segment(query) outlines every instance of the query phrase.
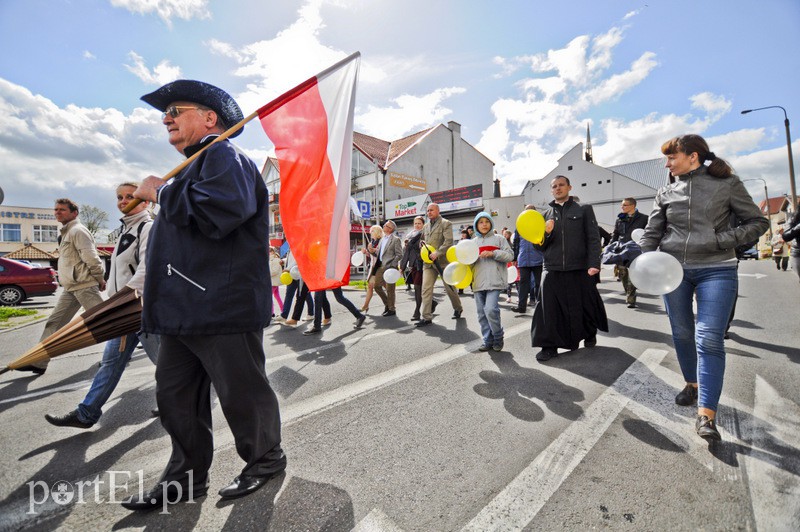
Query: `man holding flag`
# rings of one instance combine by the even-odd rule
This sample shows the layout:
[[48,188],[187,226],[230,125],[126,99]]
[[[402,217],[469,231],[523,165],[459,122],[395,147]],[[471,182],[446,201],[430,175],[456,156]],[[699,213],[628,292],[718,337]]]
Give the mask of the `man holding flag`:
[[252,493],[286,468],[286,458],[282,450],[278,401],[266,378],[262,331],[271,317],[270,276],[268,266],[268,193],[256,164],[226,140],[210,144],[229,127],[242,121],[242,112],[233,98],[220,88],[199,81],[177,80],[141,98],[162,112],[170,144],[187,157],[209,146],[166,186],[161,178],[150,176],[137,189],[135,197],[159,203],[160,211],[152,229],[147,257],[147,276],[143,298],[142,331],[162,335],[156,371],[156,393],[162,424],[172,439],[172,455],[158,484],[147,493],[127,499],[122,506],[132,510],[147,510],[204,495],[208,488],[208,474],[214,451],[210,391],[212,382],[236,443],[237,452],[247,464],[230,485],[218,491],[222,498],[234,498]]

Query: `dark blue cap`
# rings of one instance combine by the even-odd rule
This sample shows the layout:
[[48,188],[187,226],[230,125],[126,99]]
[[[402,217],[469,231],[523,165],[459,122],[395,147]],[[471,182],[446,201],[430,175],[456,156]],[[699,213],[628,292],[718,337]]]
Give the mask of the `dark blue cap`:
[[[194,80],[177,80],[165,85],[153,92],[142,96],[141,100],[149,104],[163,113],[171,103],[179,101],[193,102],[212,109],[218,116],[227,129],[244,119],[243,114],[238,104],[228,93],[217,87],[207,83]],[[242,127],[229,137],[235,137],[243,131]]]

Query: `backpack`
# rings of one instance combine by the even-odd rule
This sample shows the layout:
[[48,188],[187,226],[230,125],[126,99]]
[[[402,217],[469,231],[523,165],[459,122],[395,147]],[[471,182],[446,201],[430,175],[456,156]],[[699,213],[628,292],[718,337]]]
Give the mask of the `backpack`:
[[[136,242],[140,241],[141,233],[145,225],[152,222],[152,220],[146,220],[139,223],[137,227],[136,236],[133,236],[132,232],[127,233],[120,238],[120,241],[117,247],[117,254],[123,252]],[[134,259],[138,267],[140,260],[140,246],[137,244],[134,254]],[[128,264],[132,274],[135,274],[136,269],[132,264]]]

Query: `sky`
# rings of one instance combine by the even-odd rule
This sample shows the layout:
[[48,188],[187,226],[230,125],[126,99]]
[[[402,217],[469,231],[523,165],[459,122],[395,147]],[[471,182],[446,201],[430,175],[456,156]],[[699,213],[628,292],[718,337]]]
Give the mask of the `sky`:
[[[757,202],[764,198],[764,179],[772,198],[789,192],[789,172],[783,110],[771,109],[740,115],[742,109],[770,106],[784,106],[790,119],[800,124],[800,0],[567,0],[407,0],[403,2],[373,0],[0,0],[0,186],[6,195],[2,206],[51,207],[55,198],[65,197],[104,209],[116,226],[115,185],[169,172],[183,157],[169,145],[160,114],[138,98],[175,79],[200,79],[223,88],[236,98],[246,115],[356,50],[363,54],[356,99],[355,130],[388,141],[452,120],[462,124],[462,137],[493,161],[503,195],[520,194],[527,180],[538,179],[553,169],[562,155],[584,139],[589,124],[595,164],[609,166],[660,157],[660,144],[674,136],[691,132],[705,136],[716,155],[730,162]],[[261,166],[274,147],[255,121],[234,141]],[[792,124],[792,151],[800,154],[800,132]]]

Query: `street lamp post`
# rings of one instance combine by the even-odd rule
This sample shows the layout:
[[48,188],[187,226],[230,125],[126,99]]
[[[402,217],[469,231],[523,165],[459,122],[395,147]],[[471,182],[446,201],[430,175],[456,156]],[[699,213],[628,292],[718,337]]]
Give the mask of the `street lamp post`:
[[768,232],[770,244],[773,236],[772,229],[771,206],[770,205],[768,192],[766,180],[762,178],[750,178],[742,180],[742,182],[758,180],[762,181],[764,185],[767,215],[769,221],[769,225]]
[[787,146],[789,162],[790,185],[791,197],[791,207],[793,212],[797,204],[795,181],[795,176],[792,152],[790,130],[790,122],[785,109],[781,106],[768,106],[766,107],[743,110],[740,114],[747,114],[754,111],[758,111],[766,109],[777,108],[781,109],[783,111],[785,118],[784,122],[787,142]]

